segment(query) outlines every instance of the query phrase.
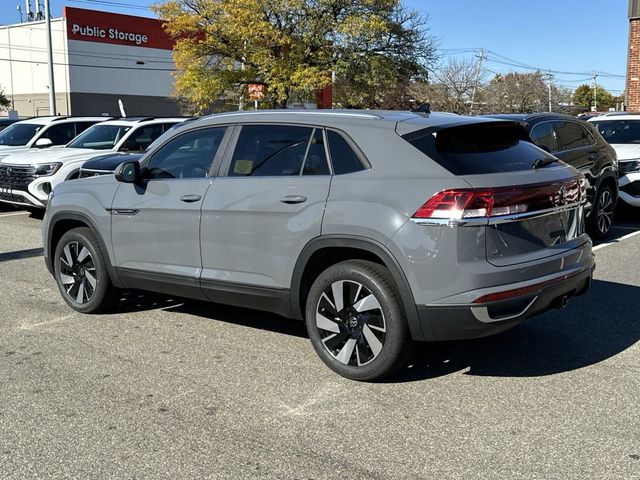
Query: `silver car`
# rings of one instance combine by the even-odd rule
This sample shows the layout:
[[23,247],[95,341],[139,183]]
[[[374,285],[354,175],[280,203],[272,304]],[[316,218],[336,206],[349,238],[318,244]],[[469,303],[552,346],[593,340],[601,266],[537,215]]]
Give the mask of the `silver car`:
[[334,371],[354,380],[375,380],[402,368],[414,342],[475,338],[502,332],[531,316],[565,304],[589,288],[594,267],[591,241],[584,231],[585,180],[573,169],[532,144],[522,126],[514,122],[448,114],[335,110],[243,112],[207,116],[165,133],[139,161],[125,162],[111,175],[66,182],[54,188],[43,225],[46,262],[65,301],[77,312],[101,312],[114,302],[116,289],[136,288],[268,311],[305,321],[316,354]]

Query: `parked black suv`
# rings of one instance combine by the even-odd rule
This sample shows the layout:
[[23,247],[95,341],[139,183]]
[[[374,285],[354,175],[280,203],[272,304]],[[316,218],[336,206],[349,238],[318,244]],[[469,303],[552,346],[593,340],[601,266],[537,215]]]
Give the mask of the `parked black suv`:
[[490,115],[495,118],[519,121],[525,126],[533,142],[537,145],[578,170],[585,175],[589,183],[587,194],[588,203],[586,211],[587,219],[587,228],[591,236],[598,238],[604,237],[612,227],[615,205],[618,198],[617,173],[617,158],[615,150],[605,141],[593,125],[568,115],[549,113],[536,113],[532,114],[516,114]]

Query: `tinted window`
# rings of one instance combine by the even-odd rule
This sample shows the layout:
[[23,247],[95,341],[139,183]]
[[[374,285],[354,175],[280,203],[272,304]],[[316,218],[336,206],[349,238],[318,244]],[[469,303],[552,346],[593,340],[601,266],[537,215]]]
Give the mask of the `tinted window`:
[[75,131],[75,127],[73,123],[67,123],[63,124],[56,124],[52,125],[43,132],[40,138],[46,138],[50,139],[53,145],[65,145],[68,143],[76,136]]
[[[313,158],[309,158],[309,174],[318,169],[324,155],[322,151],[321,134],[319,142],[318,141],[313,128],[278,125],[254,125],[250,126],[243,126],[234,151],[228,175],[233,176],[289,176],[301,174],[307,152],[313,150]],[[314,146],[313,139],[317,139]]]
[[15,146],[25,146],[43,126],[39,124],[23,123],[15,123],[4,129],[0,134],[0,145]]
[[545,147],[551,152],[556,152],[559,150],[557,144],[554,130],[551,122],[543,122],[543,123],[536,125],[532,130],[530,134],[531,138],[536,145],[542,148]]
[[557,133],[559,145],[561,150],[569,150],[588,146],[594,143],[586,129],[574,122],[554,122],[554,127]]
[[145,177],[152,179],[192,178],[204,178],[208,176],[213,160],[225,134],[226,127],[219,127],[190,132],[179,136],[162,147],[154,154],[146,167]]
[[640,143],[640,120],[609,120],[607,121],[593,122],[598,131],[608,143],[615,144],[636,144]]
[[331,160],[333,168],[334,174],[346,174],[364,170],[365,168],[357,155],[343,136],[335,131],[328,131],[328,141]]
[[153,125],[141,126],[131,133],[131,134],[125,141],[120,150],[131,151],[143,151],[155,140],[160,136],[161,136],[164,130],[162,124],[155,124]]
[[403,136],[410,144],[455,175],[470,175],[495,173],[530,170],[537,159],[555,158],[546,152],[529,142],[529,136],[522,125],[505,122],[466,125],[447,128],[439,131],[429,128],[410,133]]
[[90,127],[94,125],[99,122],[93,121],[86,121],[84,122],[75,122],[76,130],[76,136],[83,132]]
[[114,148],[117,143],[121,140],[131,127],[114,125],[96,124],[86,130],[72,141],[68,146],[73,148],[102,149],[108,150]]

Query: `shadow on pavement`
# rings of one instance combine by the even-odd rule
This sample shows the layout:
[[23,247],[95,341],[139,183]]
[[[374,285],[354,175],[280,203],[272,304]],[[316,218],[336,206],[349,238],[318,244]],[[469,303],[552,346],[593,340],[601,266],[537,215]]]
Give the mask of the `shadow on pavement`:
[[[584,296],[574,299],[565,310],[558,310],[529,319],[519,326],[503,334],[479,340],[420,344],[410,364],[386,382],[405,382],[425,380],[468,369],[467,375],[518,377],[544,376],[570,371],[601,362],[622,352],[640,340],[640,287],[603,281],[594,280],[591,290]],[[137,291],[125,293],[115,312],[124,313],[159,308],[215,320],[302,338],[307,338],[305,323],[258,311],[210,303],[194,301]]]
[[281,334],[307,338],[306,328],[303,322],[285,318],[278,315],[249,309],[176,297],[142,291],[131,290],[123,292],[121,300],[112,313],[127,313],[161,308],[167,311],[187,314],[262,330],[270,331]]
[[601,362],[622,352],[640,340],[640,287],[603,281],[594,280],[591,290],[584,296],[574,299],[565,310],[557,310],[538,317],[530,318],[516,328],[497,336],[471,341],[421,344],[410,365],[390,380],[395,383],[428,379],[467,369],[467,375],[518,377],[544,376],[570,371]]

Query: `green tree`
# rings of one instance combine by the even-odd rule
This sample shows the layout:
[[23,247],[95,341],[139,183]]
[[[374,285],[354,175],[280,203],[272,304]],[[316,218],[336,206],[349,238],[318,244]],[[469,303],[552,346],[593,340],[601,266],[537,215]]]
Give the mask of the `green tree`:
[[[594,90],[592,86],[584,84],[576,88],[573,95],[573,104],[587,108],[594,106]],[[596,89],[597,97],[597,107],[598,111],[605,111],[612,107],[615,107],[615,101],[613,95],[602,86],[598,85]]]
[[435,42],[426,29],[426,18],[415,11],[406,9],[399,0],[169,0],[154,7],[159,16],[166,19],[165,28],[176,40],[174,55],[176,66],[176,90],[179,96],[186,100],[194,113],[209,110],[214,102],[222,100],[236,102],[246,94],[247,84],[260,83],[264,85],[268,99],[274,107],[284,107],[293,94],[312,98],[316,90],[329,84],[334,73],[336,99],[346,106],[375,107],[383,104],[385,92],[397,87],[410,78],[426,75],[426,68],[435,56]]
[[11,105],[11,102],[9,98],[4,94],[4,90],[0,88],[0,109],[4,109],[4,110],[8,109]]

